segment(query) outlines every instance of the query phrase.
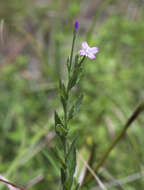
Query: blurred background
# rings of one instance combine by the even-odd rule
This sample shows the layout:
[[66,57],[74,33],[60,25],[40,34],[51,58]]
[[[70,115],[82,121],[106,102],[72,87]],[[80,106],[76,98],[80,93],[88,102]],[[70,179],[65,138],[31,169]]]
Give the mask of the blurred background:
[[[61,106],[59,102],[58,91],[58,81],[59,77],[65,80],[66,72],[65,67],[67,56],[70,54],[74,21],[79,20],[80,26],[75,48],[75,54],[81,48],[81,42],[87,40],[90,45],[99,47],[99,52],[95,60],[86,62],[85,67],[85,72],[78,88],[74,90],[75,97],[82,91],[84,94],[84,101],[78,115],[71,123],[71,138],[79,134],[77,145],[79,153],[85,160],[91,160],[91,168],[96,163],[106,149],[111,143],[115,135],[120,131],[127,120],[136,108],[144,99],[144,0],[138,0],[52,0],[0,0],[0,173],[17,184],[25,186],[30,190],[54,190],[59,189],[59,168],[55,146],[58,142],[53,129],[53,116],[54,110],[58,110],[61,114]],[[107,189],[113,190],[120,189],[127,190],[144,189],[144,180],[143,176],[144,160],[144,152],[143,148],[144,144],[144,118],[142,114],[130,128],[125,136],[114,149],[105,163],[99,172],[99,176],[103,183],[107,182],[112,184]],[[121,179],[121,183],[114,187],[112,182],[117,179]],[[0,182],[0,190],[5,190],[8,188]],[[84,167],[78,157],[78,163]]]

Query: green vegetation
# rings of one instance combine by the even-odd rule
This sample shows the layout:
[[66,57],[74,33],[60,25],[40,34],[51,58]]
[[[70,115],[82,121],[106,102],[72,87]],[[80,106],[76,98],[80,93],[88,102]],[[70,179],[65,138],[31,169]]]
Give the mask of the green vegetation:
[[[120,134],[127,121],[139,105],[144,102],[144,2],[141,0],[128,0],[123,2],[120,0],[91,1],[77,0],[69,1],[63,0],[47,1],[1,0],[0,5],[0,101],[0,175],[4,176],[17,185],[25,187],[30,190],[55,190],[60,188],[60,166],[58,156],[61,155],[61,148],[59,139],[56,137],[54,127],[54,113],[56,109],[61,118],[63,112],[59,95],[59,79],[66,81],[67,77],[66,65],[67,63],[67,56],[70,54],[73,35],[73,25],[76,20],[80,21],[80,25],[75,44],[74,55],[76,55],[81,46],[81,42],[87,40],[90,45],[99,47],[99,52],[94,60],[86,60],[84,68],[84,74],[81,79],[79,85],[72,89],[72,94],[71,101],[74,103],[81,93],[84,94],[83,102],[77,115],[74,119],[69,122],[70,127],[69,136],[69,145],[77,135],[76,143],[77,151],[77,167],[76,179],[78,179],[87,162],[89,167],[93,170],[106,151],[112,143],[115,137]],[[144,143],[143,133],[144,113],[141,114],[132,124],[121,139],[113,149],[97,172],[97,176],[106,189],[111,190],[121,189],[132,190],[138,189],[143,190],[144,186],[143,175],[143,171],[144,153],[143,149]],[[81,189],[92,189],[100,184],[95,179]],[[7,186],[0,182],[0,190],[6,190]],[[121,182],[114,186],[114,181],[121,178]],[[85,179],[90,175],[86,168]]]

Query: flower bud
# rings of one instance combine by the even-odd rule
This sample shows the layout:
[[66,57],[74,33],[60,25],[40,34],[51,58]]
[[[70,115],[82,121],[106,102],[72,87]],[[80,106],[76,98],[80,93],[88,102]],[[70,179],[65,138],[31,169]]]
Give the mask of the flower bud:
[[74,30],[77,31],[79,27],[79,22],[77,20],[74,25]]

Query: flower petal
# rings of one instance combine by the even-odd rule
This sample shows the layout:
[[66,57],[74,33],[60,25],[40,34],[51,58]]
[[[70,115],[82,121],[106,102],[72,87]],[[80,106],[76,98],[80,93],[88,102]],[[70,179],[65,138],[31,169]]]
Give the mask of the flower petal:
[[98,48],[97,47],[93,47],[91,48],[90,49],[91,53],[95,54],[98,53]]
[[82,42],[82,48],[85,50],[89,48],[88,44],[86,43],[88,42]]
[[98,47],[89,47],[88,43],[85,41],[83,42],[82,43],[82,48],[83,49],[79,50],[79,54],[82,56],[86,56],[90,58],[91,59],[95,59],[96,58],[95,54],[98,53]]
[[79,50],[79,54],[82,56],[86,55],[85,51],[83,50]]
[[96,57],[94,54],[90,53],[87,55],[90,59],[95,59]]

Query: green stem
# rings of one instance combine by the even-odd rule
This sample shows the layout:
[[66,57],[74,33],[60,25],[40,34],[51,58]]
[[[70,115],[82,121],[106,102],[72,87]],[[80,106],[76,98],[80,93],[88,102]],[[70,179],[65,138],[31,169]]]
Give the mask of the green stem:
[[[119,141],[125,134],[127,130],[130,126],[135,120],[144,110],[144,103],[143,103],[139,106],[138,107],[132,115],[128,120],[124,127],[121,131],[115,138],[111,145],[110,146],[103,155],[101,159],[98,162],[94,169],[94,172],[97,173],[99,168],[101,167],[109,155],[110,153],[117,144]],[[94,177],[90,174],[88,177],[87,175],[84,181],[83,185],[85,185],[90,182],[93,178]]]
[[65,136],[64,143],[64,156],[65,162],[66,164],[66,160],[67,150],[67,140]]
[[85,56],[84,55],[79,64],[80,65],[81,65],[85,59],[87,57]]
[[76,31],[74,30],[73,38],[71,51],[70,60],[69,71],[70,73],[72,63],[73,55],[74,46],[76,37]]
[[67,108],[65,108],[64,115],[64,120],[65,128],[67,128]]

